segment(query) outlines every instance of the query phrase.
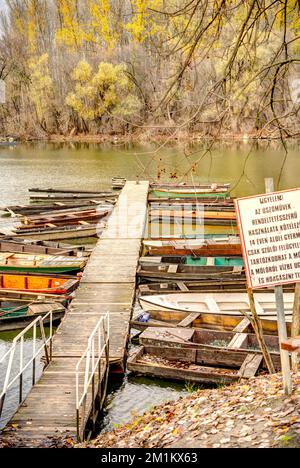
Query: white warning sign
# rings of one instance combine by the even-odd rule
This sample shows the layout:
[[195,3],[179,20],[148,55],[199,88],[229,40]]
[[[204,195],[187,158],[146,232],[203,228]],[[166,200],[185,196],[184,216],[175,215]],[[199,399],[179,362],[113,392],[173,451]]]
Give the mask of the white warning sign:
[[294,189],[285,191],[270,193],[262,195],[237,199],[235,203],[239,226],[248,285],[253,289],[282,285],[290,283],[300,282],[300,189]]

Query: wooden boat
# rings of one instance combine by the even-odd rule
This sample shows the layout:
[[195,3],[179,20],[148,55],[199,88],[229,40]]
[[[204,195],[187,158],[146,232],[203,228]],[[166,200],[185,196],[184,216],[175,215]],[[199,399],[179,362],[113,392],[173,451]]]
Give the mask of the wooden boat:
[[218,276],[223,278],[229,275],[233,275],[236,279],[240,276],[244,276],[244,263],[242,257],[189,257],[155,257],[149,256],[140,259],[139,266],[137,271],[138,277],[150,281],[168,281],[172,280],[185,281],[196,281],[206,278]]
[[46,188],[48,189],[40,188],[30,188],[27,190],[31,193],[43,193],[54,194],[58,193],[67,194],[73,194],[78,195],[76,194],[93,195],[102,195],[107,193],[111,193],[112,192],[89,190],[68,189],[62,189]]
[[86,238],[90,237],[94,237],[101,234],[106,224],[97,223],[99,224],[94,225],[75,227],[70,226],[62,228],[33,229],[27,232],[21,232],[17,234],[15,232],[11,232],[9,236],[3,236],[4,238],[13,236],[22,239],[31,239],[47,241],[59,240],[74,239]]
[[215,232],[220,232],[220,230],[222,234],[234,235],[232,234],[238,234],[239,232],[236,221],[223,219],[214,219],[198,218],[174,216],[168,216],[164,217],[156,216],[150,216],[149,221],[151,227],[157,223],[163,224],[185,226],[189,225],[196,226],[204,226],[207,228],[215,228]]
[[159,378],[188,382],[196,382],[210,384],[230,384],[239,381],[242,375],[238,369],[229,369],[218,367],[201,366],[196,363],[196,354],[195,350],[185,349],[178,349],[169,347],[142,346],[131,354],[127,362],[127,366],[129,371],[139,374]]
[[239,236],[226,236],[222,237],[209,239],[181,240],[144,241],[144,246],[147,252],[151,255],[159,256],[168,255],[175,255],[179,256],[190,255],[207,257],[218,256],[242,256],[241,245]]
[[15,239],[10,240],[0,241],[0,252],[24,253],[33,254],[51,255],[78,256],[82,256],[84,253],[84,248],[80,247],[73,246],[65,244],[55,243],[52,244],[50,243],[39,241],[34,241]]
[[[149,327],[168,328],[186,327],[190,326],[196,329],[199,328],[204,329],[224,331],[235,331],[239,328],[241,332],[253,332],[252,328],[242,314],[240,315],[227,315],[206,313],[196,314],[188,314],[187,312],[173,311],[172,312],[163,310],[159,311],[154,310],[152,311],[148,311],[149,318],[146,319],[144,314],[138,313],[131,322],[131,326],[136,329],[142,331]],[[274,316],[260,318],[261,325],[264,333],[270,335],[274,334],[278,337],[278,329],[277,318],[274,314]],[[288,333],[289,337],[291,333],[291,327],[292,317],[290,314],[286,319]]]
[[112,189],[115,190],[119,190],[123,189],[127,181],[125,178],[121,177],[113,177],[112,180]]
[[[182,293],[166,295],[140,296],[139,301],[144,311],[160,310],[174,312],[178,311],[190,314],[199,313],[229,315],[240,315],[242,310],[250,314],[249,298],[247,294],[239,293],[230,293],[224,292],[211,294],[199,293],[190,293],[186,294]],[[275,317],[277,308],[275,301],[274,294],[264,293],[255,293],[255,300],[257,312],[260,317]],[[285,315],[292,315],[294,300],[294,295],[291,293],[284,293]]]
[[156,220],[172,220],[180,220],[205,221],[208,223],[213,221],[226,222],[236,223],[236,213],[233,211],[211,211],[200,209],[190,210],[186,209],[178,210],[170,209],[172,210],[162,209],[151,209],[149,212],[149,216],[151,221]]
[[150,195],[149,202],[149,206],[151,210],[200,210],[204,211],[231,212],[235,211],[234,200],[232,199],[220,199],[214,200],[206,199],[201,202],[193,200],[182,199],[166,200],[156,199],[156,202]]
[[[105,202],[100,202],[96,205],[91,205],[83,206],[85,205],[80,205],[73,207],[71,204],[69,208],[65,207],[64,209],[59,210],[53,209],[55,210],[48,209],[37,212],[30,215],[30,218],[46,217],[54,215],[55,216],[64,214],[69,215],[79,216],[85,212],[100,213],[107,211],[111,212],[113,210],[114,204],[113,202],[107,202],[103,201]],[[68,205],[63,205],[66,206]]]
[[151,256],[141,257],[140,262],[141,265],[147,264],[163,266],[167,264],[180,264],[188,266],[197,267],[214,267],[218,268],[231,267],[235,267],[240,271],[244,266],[244,262],[243,257],[236,257],[238,256],[230,257],[202,257],[187,255],[189,256],[163,256],[159,257]]
[[0,297],[3,290],[9,291],[28,292],[40,294],[67,295],[71,294],[79,286],[79,280],[71,276],[51,276],[34,274],[30,275],[15,273],[0,273]]
[[[59,320],[64,316],[66,309],[61,304],[55,303],[45,303],[43,304],[32,304],[24,306],[16,307],[7,307],[0,310],[0,332],[26,328],[29,323],[30,323],[39,316],[47,315],[51,310],[53,314],[53,324]],[[50,318],[43,323],[46,324],[50,322]]]
[[17,227],[16,230],[18,232],[24,232],[30,230],[48,228],[46,227],[55,228],[61,226],[73,226],[93,224],[97,223],[101,218],[103,218],[109,214],[111,210],[107,210],[97,211],[93,210],[75,214],[59,214],[50,216],[38,217],[27,217],[22,220],[22,225]]
[[221,233],[212,233],[194,232],[190,234],[185,233],[179,234],[170,234],[164,235],[160,234],[156,235],[154,234],[147,238],[144,238],[144,242],[155,241],[172,241],[170,242],[177,241],[193,241],[200,240],[200,241],[209,239],[214,241],[215,240],[226,241],[232,237],[238,237],[236,236],[231,236],[225,235]]
[[228,196],[228,189],[220,188],[213,189],[205,188],[165,188],[167,189],[162,188],[158,189],[152,189],[150,194],[154,197],[161,198],[196,198],[202,199],[213,198],[211,199],[219,198],[226,199]]
[[153,189],[175,189],[179,188],[180,189],[193,189],[191,190],[198,189],[212,189],[212,187],[216,189],[222,189],[227,190],[231,187],[229,183],[209,183],[195,184],[179,183],[181,184],[175,183],[158,183],[154,182],[156,183],[150,183],[150,187]]
[[114,200],[105,201],[97,200],[90,200],[87,202],[59,202],[43,204],[16,205],[3,208],[3,211],[6,211],[11,214],[25,215],[32,215],[41,213],[58,212],[63,212],[71,210],[73,211],[82,210],[86,210],[109,205],[113,206],[115,202]]
[[[222,366],[233,368],[240,368],[247,357],[260,355],[260,347],[255,333],[218,331],[212,330],[185,328],[148,328],[139,336],[139,340],[142,346],[169,347],[180,349],[184,349],[195,350],[195,360],[196,364],[207,366]],[[278,336],[270,335],[264,335],[264,339],[274,365],[276,371],[281,371],[279,341]],[[261,355],[260,363],[257,365],[266,368]]]
[[0,270],[5,272],[9,271],[16,272],[14,271],[29,273],[62,273],[62,274],[71,272],[74,273],[81,271],[87,262],[83,259],[67,256],[32,255],[24,254],[4,253],[0,253]]
[[[179,281],[175,278],[171,281],[148,282],[147,284],[140,284],[138,288],[139,295],[168,294],[173,294],[181,292],[186,293],[192,292],[197,293],[205,292],[207,293],[223,291],[241,293],[246,292],[247,285],[245,275],[223,275],[219,276],[212,276],[195,281]],[[284,292],[294,292],[295,288],[294,284],[284,285]],[[274,291],[269,290],[271,294]],[[254,291],[258,293],[262,291]]]
[[155,215],[161,214],[170,216],[174,215],[174,211],[177,215],[177,217],[182,217],[186,213],[192,217],[203,215],[204,218],[206,213],[211,217],[214,215],[214,217],[221,217],[227,214],[231,217],[234,212],[234,205],[224,204],[203,204],[187,203],[189,202],[183,203],[178,201],[178,202],[173,204],[165,203],[149,203],[149,213],[151,217],[155,217]]
[[109,192],[101,194],[93,194],[92,196],[89,194],[86,195],[82,194],[68,194],[64,195],[54,194],[42,195],[30,196],[30,200],[37,202],[45,202],[49,201],[50,203],[55,201],[55,202],[78,201],[84,202],[94,200],[103,200],[114,199],[116,198],[116,194],[112,192]]
[[4,306],[12,303],[19,305],[21,304],[36,303],[50,302],[52,303],[57,302],[63,305],[67,306],[73,297],[73,294],[68,295],[46,294],[23,291],[12,290],[2,289],[0,296],[0,305]]

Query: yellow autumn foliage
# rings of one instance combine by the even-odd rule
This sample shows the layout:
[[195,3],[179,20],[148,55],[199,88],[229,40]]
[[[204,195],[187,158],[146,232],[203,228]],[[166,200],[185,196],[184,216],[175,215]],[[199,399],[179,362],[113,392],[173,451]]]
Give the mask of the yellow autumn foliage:
[[35,106],[36,111],[39,121],[43,120],[46,116],[52,101],[54,93],[53,85],[53,81],[49,74],[48,59],[48,54],[44,54],[33,58],[29,61],[30,80],[29,95],[31,100]]

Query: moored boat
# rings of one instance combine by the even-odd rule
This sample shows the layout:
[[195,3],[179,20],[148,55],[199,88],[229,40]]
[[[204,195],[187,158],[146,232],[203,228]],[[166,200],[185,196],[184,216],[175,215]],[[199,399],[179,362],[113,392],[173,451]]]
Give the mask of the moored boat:
[[[140,335],[139,340],[142,346],[148,346],[173,347],[177,349],[191,349],[196,350],[196,364],[203,365],[213,365],[240,368],[248,355],[255,355],[260,354],[261,350],[255,333],[241,332],[231,332],[202,329],[182,328],[165,328],[148,328]],[[281,371],[279,341],[278,336],[264,334],[264,341],[269,352],[275,368],[277,371]]]
[[[169,327],[175,328],[183,326],[189,326],[195,329],[199,328],[204,329],[223,331],[228,331],[253,332],[253,330],[247,319],[242,314],[238,315],[229,315],[205,313],[197,314],[188,314],[187,312],[158,310],[149,310],[146,315],[139,312],[133,319],[131,322],[131,326],[136,329],[142,331],[150,327],[162,328]],[[259,317],[263,332],[269,335],[278,335],[278,329],[277,316],[274,314],[273,316],[265,317]],[[291,336],[291,327],[292,315],[288,315],[286,318],[288,335]]]
[[115,202],[114,200],[103,201],[99,200],[90,200],[83,203],[79,201],[75,202],[55,202],[52,204],[49,203],[43,204],[16,205],[2,208],[4,212],[5,211],[11,214],[16,215],[22,215],[27,216],[34,215],[42,213],[43,214],[55,213],[71,211],[75,212],[85,210],[87,210],[100,207],[113,206]]
[[[241,315],[243,311],[250,313],[249,296],[245,293],[230,293],[225,292],[221,293],[213,293],[209,294],[201,293],[190,293],[186,294],[182,293],[165,295],[140,296],[139,301],[144,311],[160,310],[172,312],[184,312],[187,314],[197,313],[225,315]],[[264,293],[254,293],[257,314],[261,317],[275,317],[277,308],[274,294]],[[294,295],[291,293],[284,293],[285,315],[292,315],[294,300]]]
[[[232,292],[246,292],[247,286],[245,275],[216,275],[208,277],[205,277],[198,280],[187,281],[183,280],[179,280],[175,278],[170,281],[161,280],[157,282],[147,282],[147,284],[140,284],[138,290],[140,295],[165,294],[172,294],[181,292],[186,293],[192,292],[197,293],[205,292],[207,293],[223,291]],[[284,292],[294,292],[295,288],[294,284],[284,285]],[[262,292],[260,291],[254,290],[254,292]],[[274,291],[270,290],[270,294]]]
[[195,281],[211,277],[225,277],[229,274],[237,278],[244,274],[244,263],[242,257],[194,257],[190,256],[184,257],[154,257],[150,256],[141,258],[137,272],[139,277],[151,281],[170,281],[174,280],[183,281]]
[[19,232],[21,231],[24,232],[33,229],[51,227],[67,226],[89,224],[93,224],[95,223],[109,214],[111,210],[107,209],[102,210],[90,210],[84,211],[77,213],[68,213],[58,214],[43,216],[36,216],[26,217],[22,219],[22,225],[18,226],[15,231]]
[[228,189],[220,188],[213,189],[205,188],[161,188],[155,188],[151,190],[151,196],[159,198],[193,198],[206,199],[210,198],[214,199],[217,198],[226,199],[228,196]]
[[31,303],[54,302],[58,302],[65,306],[69,304],[70,301],[73,297],[73,295],[64,295],[39,293],[24,291],[12,290],[2,289],[0,296],[0,307],[12,303],[18,305]]
[[149,184],[152,189],[175,189],[179,188],[184,189],[194,189],[192,190],[199,189],[209,189],[211,190],[212,188],[217,189],[223,189],[227,190],[231,187],[229,183],[209,183],[193,184],[189,184],[185,182],[179,183],[177,183],[167,182],[163,183],[154,182]]
[[206,221],[207,223],[213,221],[217,222],[218,221],[236,222],[236,213],[232,211],[212,211],[204,210],[199,207],[199,209],[192,210],[186,209],[154,209],[152,208],[149,212],[149,216],[151,221],[156,219],[163,220],[163,219],[170,220],[177,220],[179,219],[197,221]]
[[[99,236],[104,228],[104,224],[98,223],[99,224],[78,227],[74,226],[62,227],[61,228],[33,229],[26,232],[21,232],[16,234],[16,231],[10,231],[9,236],[7,233],[1,237],[4,239],[10,237],[14,237],[18,239],[32,239],[44,241],[64,240],[69,239],[78,239],[83,238],[94,237],[98,234]],[[1,227],[0,230],[1,233]]]
[[[0,331],[6,331],[19,329],[23,329],[37,317],[47,315],[51,310],[52,312],[53,323],[54,323],[61,319],[64,315],[66,310],[65,307],[60,304],[56,303],[42,303],[38,304],[32,304],[23,306],[15,307],[6,307],[0,309]],[[45,324],[49,323],[50,317],[45,322]]]
[[149,346],[141,346],[129,356],[127,366],[129,371],[139,374],[159,378],[189,382],[197,382],[211,384],[230,384],[241,379],[241,374],[238,369],[232,369],[214,366],[201,366],[196,363],[196,355],[195,350],[178,349],[171,347]]
[[0,297],[2,294],[3,290],[8,291],[28,292],[33,293],[40,294],[67,295],[71,294],[79,285],[79,280],[71,276],[51,276],[34,274],[30,275],[15,273],[2,273],[0,270]]
[[84,252],[84,248],[65,244],[57,243],[49,243],[41,241],[22,240],[17,238],[13,238],[9,240],[0,240],[0,252],[5,252],[34,254],[51,255],[78,256],[82,256]]
[[241,256],[242,252],[240,240],[239,236],[225,236],[216,238],[205,239],[169,240],[150,240],[144,241],[144,246],[150,255],[162,256],[163,255],[175,255],[180,256],[189,255],[213,257],[222,256]]

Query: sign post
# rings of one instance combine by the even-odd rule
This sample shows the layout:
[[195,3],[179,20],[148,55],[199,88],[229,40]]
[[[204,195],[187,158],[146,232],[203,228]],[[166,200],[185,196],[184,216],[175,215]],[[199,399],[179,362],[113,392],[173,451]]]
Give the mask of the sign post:
[[[283,379],[284,391],[286,395],[291,395],[292,391],[292,384],[290,363],[289,352],[282,349],[281,344],[283,341],[287,340],[287,330],[285,318],[284,302],[283,295],[283,289],[282,285],[278,285],[280,286],[275,286],[275,294],[277,310],[278,333],[279,339],[281,360],[281,364]],[[274,192],[274,182],[272,178],[266,178],[265,183],[266,193],[270,193]]]
[[[240,232],[248,286],[251,290],[262,288],[275,288],[279,343],[287,339],[284,305],[283,285],[300,282],[300,189],[288,190],[274,193],[273,179],[266,179],[266,194],[238,199],[235,202]],[[285,394],[290,395],[292,391],[292,384],[289,355],[287,351],[281,350],[281,360],[284,388]]]

